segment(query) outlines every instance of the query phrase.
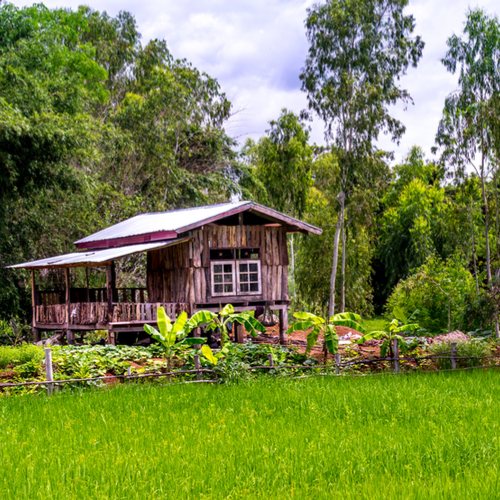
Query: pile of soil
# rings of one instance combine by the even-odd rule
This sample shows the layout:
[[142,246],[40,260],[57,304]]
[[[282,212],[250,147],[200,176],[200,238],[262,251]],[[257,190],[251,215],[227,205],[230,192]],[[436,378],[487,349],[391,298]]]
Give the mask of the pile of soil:
[[434,343],[448,343],[457,342],[470,341],[470,337],[462,332],[457,330],[447,334],[434,337],[429,339],[429,342]]

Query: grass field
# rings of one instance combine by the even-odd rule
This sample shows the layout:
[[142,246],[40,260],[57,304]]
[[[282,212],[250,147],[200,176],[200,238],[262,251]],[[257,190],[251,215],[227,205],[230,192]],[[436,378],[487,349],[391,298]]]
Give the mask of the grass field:
[[161,387],[132,385],[103,391],[58,394],[50,399],[44,396],[9,397],[0,401],[1,462],[0,473],[0,498],[5,499],[143,499],[333,499],[384,499],[499,498],[500,438],[500,372],[484,371],[355,378],[319,378],[303,380],[263,379],[253,383],[225,386],[196,384]]

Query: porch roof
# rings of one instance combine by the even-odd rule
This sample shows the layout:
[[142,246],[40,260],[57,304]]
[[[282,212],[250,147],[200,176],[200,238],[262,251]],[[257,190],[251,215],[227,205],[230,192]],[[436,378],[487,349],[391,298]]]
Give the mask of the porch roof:
[[8,266],[8,268],[24,268],[29,269],[52,268],[83,267],[97,267],[108,264],[115,259],[138,253],[162,248],[189,241],[190,237],[176,239],[118,247],[106,249],[90,251],[76,252],[34,261]]

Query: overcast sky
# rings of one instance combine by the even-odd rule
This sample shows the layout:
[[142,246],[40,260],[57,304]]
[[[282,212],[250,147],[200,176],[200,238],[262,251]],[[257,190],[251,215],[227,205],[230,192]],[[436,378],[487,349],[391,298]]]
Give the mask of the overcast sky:
[[[299,76],[308,48],[304,27],[307,7],[315,2],[308,0],[143,0],[92,0],[84,2],[75,0],[45,0],[47,7],[75,7],[83,3],[114,16],[121,10],[127,10],[135,16],[144,43],[153,38],[165,39],[174,57],[189,59],[198,69],[218,79],[221,86],[232,102],[236,112],[227,127],[228,133],[242,142],[248,137],[258,139],[268,128],[268,122],[279,116],[281,109],[285,107],[297,113],[306,106],[306,96],[300,89]],[[472,3],[462,0],[411,0],[406,12],[414,14],[416,21],[415,34],[421,35],[426,45],[418,68],[410,70],[401,82],[415,100],[406,110],[402,106],[394,108],[394,115],[406,124],[407,132],[398,146],[383,136],[378,147],[395,152],[397,159],[401,158],[412,145],[420,145],[429,157],[446,95],[456,88],[457,77],[446,72],[440,61],[446,50],[446,39],[453,33],[461,34],[468,7],[481,7],[489,14],[496,14],[500,7],[498,0],[483,0],[479,3]],[[323,143],[323,125],[319,119],[314,120],[311,139],[318,144]],[[16,0],[14,4],[20,6],[34,3]]]

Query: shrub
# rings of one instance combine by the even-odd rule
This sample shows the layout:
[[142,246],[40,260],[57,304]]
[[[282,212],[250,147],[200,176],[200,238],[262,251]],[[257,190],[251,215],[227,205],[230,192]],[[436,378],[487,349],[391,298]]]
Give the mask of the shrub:
[[467,303],[474,294],[474,278],[457,256],[444,261],[434,255],[410,276],[400,281],[393,291],[387,303],[387,310],[391,311],[396,307],[400,307],[408,316],[418,309],[417,321],[424,328],[434,333],[439,333],[463,328],[466,324],[466,313]]
[[13,363],[15,352],[13,348],[9,346],[0,346],[0,369],[5,369],[8,365]]
[[[486,342],[478,340],[460,342],[456,343],[456,354],[457,358],[464,357],[471,359],[457,359],[456,364],[457,368],[475,367],[480,366],[485,364],[489,364],[489,360],[484,360],[480,357],[488,356],[492,354],[491,346]],[[432,344],[429,348],[430,353],[435,354],[442,354],[445,356],[450,356],[451,344],[446,342]],[[451,359],[448,357],[435,360],[438,369],[451,369]]]
[[0,346],[0,369],[3,369],[10,365],[16,366],[31,362],[32,363],[41,363],[44,356],[43,348],[30,344],[23,344],[19,347],[7,346]]

